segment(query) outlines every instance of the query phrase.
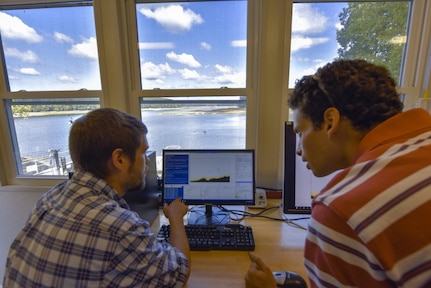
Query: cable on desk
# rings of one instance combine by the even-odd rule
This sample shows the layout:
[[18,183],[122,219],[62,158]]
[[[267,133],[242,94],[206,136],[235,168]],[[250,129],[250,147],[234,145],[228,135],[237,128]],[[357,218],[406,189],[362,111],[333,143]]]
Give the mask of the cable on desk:
[[263,218],[276,221],[281,221],[293,227],[298,228],[303,230],[307,230],[307,228],[299,224],[295,223],[295,221],[303,220],[307,220],[311,218],[309,217],[288,218],[284,217],[278,218],[265,215],[261,215],[264,213],[271,210],[280,208],[280,206],[274,206],[266,208],[257,213],[252,213],[247,211],[239,210],[234,210],[226,209],[226,208],[222,206],[217,206],[222,210],[227,212],[230,214],[242,216],[239,218],[232,218],[231,216],[231,220],[236,221],[241,221],[246,217],[256,217]]
[[294,221],[301,220],[307,220],[311,218],[307,216],[305,217],[301,217],[293,219],[286,218],[286,216],[282,213],[281,212],[281,205],[280,207],[280,214],[283,219],[285,219],[285,223],[288,225],[292,226],[292,227],[304,230],[308,230],[308,228],[303,226],[299,224],[294,222]]
[[263,209],[258,213],[253,213],[246,211],[242,210],[228,209],[222,206],[219,206],[219,208],[223,211],[227,212],[227,213],[239,216],[241,217],[233,218],[231,217],[232,220],[237,221],[241,221],[246,217],[256,217],[265,218],[273,220],[275,220],[275,218],[264,215],[261,215],[266,212],[274,209],[279,208],[279,206],[275,206]]
[[[232,220],[230,213],[224,209],[223,210],[221,206],[214,206],[214,207],[219,209],[223,214],[216,213],[211,216],[215,220],[214,224],[220,223],[229,222]],[[190,222],[190,214],[192,213],[196,213],[197,215],[195,221],[195,223],[190,223],[192,224],[196,224],[201,222],[201,220],[204,220],[209,216],[205,214],[205,210],[201,209],[206,207],[204,206],[196,206],[189,209],[188,210],[189,213],[188,218]]]
[[[308,230],[307,227],[305,227],[301,225],[290,220],[286,220],[288,221],[285,221],[285,223],[295,228],[296,228],[304,230]],[[309,219],[309,218],[310,217],[306,218]]]
[[[263,215],[267,212],[276,209],[280,209],[281,205],[273,206],[263,209],[257,213],[252,213],[248,211],[231,209],[228,209],[221,205],[217,205],[213,207],[215,207],[228,214],[222,217],[224,221],[228,216],[228,222],[233,221],[238,222],[243,221],[245,217],[258,218],[262,218],[270,220],[277,221],[285,222],[286,224],[298,229],[307,230],[307,228],[295,222],[301,220],[307,220],[311,217],[286,218],[283,214],[280,218]],[[203,206],[199,206],[197,207],[193,207],[189,209],[189,213],[198,213],[202,211],[198,210],[197,212],[195,208],[199,209]],[[206,217],[203,213],[202,218]],[[233,215],[238,217],[232,217]]]

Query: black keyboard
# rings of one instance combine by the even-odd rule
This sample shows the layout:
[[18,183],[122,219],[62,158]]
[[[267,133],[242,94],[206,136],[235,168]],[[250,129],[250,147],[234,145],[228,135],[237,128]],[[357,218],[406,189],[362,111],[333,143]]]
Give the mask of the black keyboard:
[[[251,226],[246,226],[239,224],[226,224],[224,225],[186,225],[185,228],[191,251],[192,250],[225,250],[248,251],[253,251],[255,248],[254,238]],[[169,242],[170,226],[168,225],[162,225],[158,234],[159,241],[165,242]]]

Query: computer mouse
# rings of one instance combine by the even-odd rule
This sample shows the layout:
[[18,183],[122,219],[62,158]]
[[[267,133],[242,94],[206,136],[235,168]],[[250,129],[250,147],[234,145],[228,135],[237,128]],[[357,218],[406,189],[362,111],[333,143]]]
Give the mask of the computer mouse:
[[288,271],[277,271],[273,272],[273,274],[276,280],[277,286],[277,287],[288,288],[307,288],[307,286],[305,280],[298,274],[294,272]]

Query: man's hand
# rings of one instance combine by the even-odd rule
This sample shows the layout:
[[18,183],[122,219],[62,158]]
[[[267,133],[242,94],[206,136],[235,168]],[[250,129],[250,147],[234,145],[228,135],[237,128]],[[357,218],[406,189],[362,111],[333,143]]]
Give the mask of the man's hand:
[[246,286],[248,288],[273,288],[277,287],[275,279],[270,268],[265,264],[261,258],[254,253],[250,252],[249,255],[252,262],[245,276]]
[[169,204],[164,202],[163,211],[164,213],[167,218],[171,220],[181,218],[181,220],[186,213],[187,213],[188,209],[187,205],[183,204],[180,198],[178,198]]

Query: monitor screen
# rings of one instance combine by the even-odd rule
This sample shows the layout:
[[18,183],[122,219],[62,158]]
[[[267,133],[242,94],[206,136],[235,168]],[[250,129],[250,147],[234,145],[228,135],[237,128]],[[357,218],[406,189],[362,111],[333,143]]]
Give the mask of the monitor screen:
[[183,202],[189,205],[205,205],[206,209],[205,214],[210,217],[215,213],[212,206],[223,205],[254,205],[255,191],[255,181],[254,150],[249,149],[227,150],[179,150],[163,150],[163,191],[162,195],[163,201],[168,202],[172,201],[177,198],[181,198]]
[[283,203],[283,213],[290,213],[294,214],[299,213],[311,214],[311,206],[312,198],[319,193],[328,182],[332,178],[333,174],[321,178],[315,177],[302,160],[301,157],[296,154],[297,145],[298,141],[297,136],[293,129],[293,123],[289,121],[285,123],[284,172]]

